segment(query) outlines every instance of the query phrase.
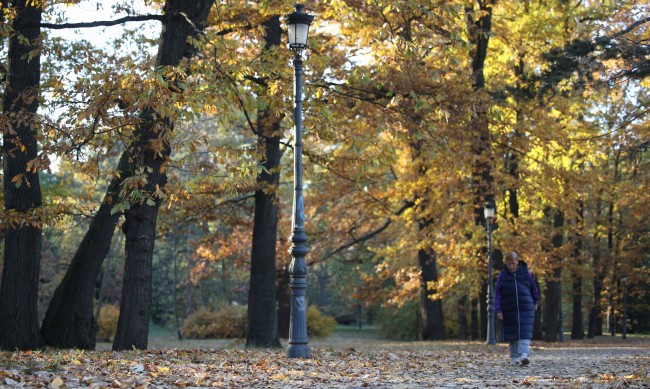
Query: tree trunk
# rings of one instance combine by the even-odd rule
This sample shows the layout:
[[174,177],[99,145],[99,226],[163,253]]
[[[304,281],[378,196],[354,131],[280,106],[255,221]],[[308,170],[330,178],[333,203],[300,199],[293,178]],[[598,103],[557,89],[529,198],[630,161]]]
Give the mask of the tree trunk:
[[[281,155],[280,146],[280,130],[281,115],[276,115],[272,107],[265,103],[265,109],[258,114],[258,146],[265,156],[263,163],[265,170],[260,173],[257,178],[258,187],[255,192],[255,208],[252,245],[249,292],[248,297],[248,316],[247,347],[280,347],[277,324],[276,297],[276,252],[278,213],[277,194],[279,183],[279,167]],[[273,16],[264,23],[265,31],[265,51],[281,45],[280,16]]]
[[[489,196],[493,195],[492,181],[493,181],[491,149],[488,116],[489,101],[485,92],[485,85],[484,66],[487,55],[492,18],[492,0],[479,0],[478,4],[481,12],[475,13],[473,7],[466,8],[466,13],[469,38],[472,46],[471,59],[471,80],[472,88],[476,93],[476,101],[473,115],[468,126],[468,130],[473,132],[476,141],[472,143],[472,154],[475,158],[472,174],[474,224],[482,226],[485,230],[487,225],[484,215],[484,205]],[[488,322],[487,313],[487,281],[482,284],[479,298],[480,316],[480,339],[486,339]],[[487,258],[487,247],[483,246],[477,251],[482,258]],[[487,261],[480,261],[477,263],[485,263],[483,274],[488,274]],[[476,14],[480,15],[478,19],[473,19]]]
[[601,275],[600,253],[598,251],[594,253],[592,264],[594,270],[593,291],[593,304],[589,315],[588,334],[588,338],[592,338],[602,335],[602,316],[601,297],[603,286]]
[[582,310],[582,295],[581,291],[582,283],[582,276],[575,273],[573,283],[573,307],[572,324],[571,339],[584,339],[584,330]]
[[442,307],[442,300],[433,300],[429,298],[429,291],[427,285],[430,282],[437,282],[438,277],[436,263],[435,253],[431,250],[419,249],[418,256],[421,271],[420,282],[420,298],[423,322],[422,333],[423,340],[445,340],[445,334],[444,317]]
[[[559,318],[561,307],[561,296],[560,292],[561,278],[561,259],[554,252],[552,255],[554,269],[552,278],[546,284],[546,288],[544,310],[544,322],[545,330],[544,340],[548,342],[554,342],[558,341],[560,334]],[[564,217],[562,211],[556,210],[553,216],[553,234],[551,240],[554,249],[558,249],[562,246],[563,240],[562,228],[564,224]]]
[[[160,198],[155,198],[151,204],[147,201],[134,204],[126,211],[123,229],[126,238],[125,245],[126,259],[119,321],[113,345],[113,351],[147,348],[149,323],[151,307],[152,265],[158,209],[160,205]],[[187,2],[180,0],[168,0],[165,6],[165,24],[158,56],[158,66],[176,66],[183,57],[192,53],[192,46],[187,42],[189,37],[197,34],[196,26],[202,26],[206,20],[213,1],[204,0],[193,2]],[[145,112],[143,116],[144,128],[138,139],[138,167],[144,168],[147,175],[147,182],[142,190],[146,193],[153,193],[159,188],[164,188],[167,179],[164,164],[171,152],[170,145],[167,141],[160,152],[153,151],[150,144],[172,131],[173,124],[168,120],[153,120],[154,112]]]
[[582,274],[582,262],[581,258],[582,254],[583,229],[584,217],[584,205],[582,201],[578,201],[578,216],[575,227],[577,232],[574,237],[574,248],[573,259],[575,263],[573,274],[573,291],[572,295],[573,299],[573,303],[571,339],[584,339],[584,327],[582,309],[582,283],[583,279]]
[[[38,108],[41,67],[40,62],[40,50],[32,59],[29,53],[37,48],[41,27],[24,28],[23,25],[40,25],[42,10],[40,5],[26,0],[13,1],[17,14],[12,26],[15,32],[10,38],[8,54],[8,71],[7,86],[3,102],[3,149],[4,199],[5,211],[15,211],[24,222],[42,206],[41,191],[37,169],[28,169],[27,164],[37,157],[38,150],[37,145],[38,123],[34,116]],[[42,239],[41,221],[37,219],[22,224],[20,220],[5,221],[4,256],[0,297],[0,348],[9,351],[39,348],[42,343],[39,328],[37,308]],[[12,181],[19,176],[19,182]]]

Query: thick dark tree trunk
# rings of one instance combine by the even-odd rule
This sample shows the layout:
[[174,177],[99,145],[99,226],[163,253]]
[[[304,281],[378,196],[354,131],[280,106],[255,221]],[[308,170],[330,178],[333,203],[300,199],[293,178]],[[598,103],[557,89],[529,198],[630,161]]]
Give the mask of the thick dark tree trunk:
[[[544,310],[544,325],[545,329],[544,340],[550,342],[554,342],[558,341],[560,333],[559,318],[561,307],[561,259],[555,254],[552,255],[554,269],[552,278],[546,284],[546,288]],[[558,210],[553,214],[553,234],[551,239],[553,248],[557,249],[561,247],[563,243],[563,237],[562,228],[564,224],[564,217],[562,212]]]
[[115,229],[120,217],[119,213],[111,214],[111,208],[115,205],[120,184],[124,178],[132,175],[132,170],[129,160],[129,153],[124,151],[120,159],[117,170],[120,173],[111,180],[103,200],[74,256],[72,261],[62,281],[57,288],[49,305],[40,330],[46,345],[59,348],[74,348],[94,350],[96,343],[97,326],[93,312],[93,293],[102,264],[110,248],[111,242]]
[[[39,330],[37,306],[42,239],[40,219],[29,220],[42,205],[40,185],[37,169],[28,169],[26,164],[37,157],[38,122],[34,116],[38,108],[41,66],[39,52],[33,57],[28,53],[39,48],[40,27],[25,28],[24,25],[40,25],[42,10],[40,5],[27,0],[17,0],[12,4],[16,9],[16,18],[13,23],[14,33],[9,41],[7,87],[3,101],[3,147],[4,201],[5,211],[15,211],[17,217],[24,219],[24,224],[19,220],[3,220],[5,225],[3,270],[0,291],[0,348],[4,350],[26,350],[40,347],[42,343]],[[19,181],[13,181],[17,176]]]
[[[126,239],[125,243],[126,259],[119,321],[113,345],[113,351],[147,348],[149,323],[151,309],[152,263],[158,210],[160,205],[160,198],[155,198],[152,204],[146,201],[133,204],[125,214],[123,229]],[[179,0],[168,0],[165,6],[165,21],[161,44],[159,48],[157,65],[161,67],[177,65],[183,57],[192,55],[193,49],[187,37],[196,36],[198,28],[202,27],[206,20],[213,1],[205,0],[190,2]],[[160,152],[153,150],[151,144],[160,138],[168,136],[172,129],[172,124],[167,120],[154,120],[154,112],[146,112],[142,114],[144,127],[139,135],[136,167],[143,167],[147,175],[147,183],[142,189],[144,193],[152,194],[159,188],[164,188],[167,179],[164,164],[172,151],[168,142]]]
[[[278,213],[277,194],[279,183],[279,167],[281,155],[279,139],[281,134],[280,124],[282,115],[276,115],[268,104],[264,104],[267,108],[258,114],[258,146],[265,156],[263,164],[266,170],[259,174],[257,178],[258,187],[255,193],[255,208],[253,232],[249,291],[248,298],[248,328],[246,346],[251,347],[280,347],[277,324],[276,297],[275,291],[276,285],[276,252]],[[279,46],[281,42],[280,16],[275,16],[264,22],[265,32],[265,49]]]
[[422,336],[423,340],[445,340],[445,335],[444,316],[443,314],[442,303],[441,299],[433,300],[429,298],[430,292],[427,286],[428,282],[437,282],[438,277],[435,254],[432,250],[419,249],[418,252],[419,265],[421,270],[420,283],[420,297],[423,321]]

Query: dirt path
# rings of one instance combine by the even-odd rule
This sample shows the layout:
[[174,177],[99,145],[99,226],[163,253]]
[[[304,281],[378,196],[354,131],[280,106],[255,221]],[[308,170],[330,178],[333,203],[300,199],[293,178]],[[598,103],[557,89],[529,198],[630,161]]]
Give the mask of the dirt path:
[[338,333],[328,339],[310,339],[311,359],[286,359],[284,349],[245,349],[241,341],[177,341],[173,339],[152,339],[149,344],[153,350],[121,352],[100,351],[50,350],[31,352],[0,353],[0,387],[148,387],[161,388],[184,387],[285,388],[412,388],[435,387],[485,388],[498,387],[604,388],[650,388],[650,337],[631,337],[626,340],[606,337],[590,340],[555,343],[533,342],[530,367],[510,366],[505,345],[488,346],[481,342],[392,342],[359,333]]

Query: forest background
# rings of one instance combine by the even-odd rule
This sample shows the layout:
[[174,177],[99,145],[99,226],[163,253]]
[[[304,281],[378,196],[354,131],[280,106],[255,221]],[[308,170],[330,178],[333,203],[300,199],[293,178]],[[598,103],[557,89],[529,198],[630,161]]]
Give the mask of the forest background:
[[[566,327],[575,339],[622,331],[647,332],[650,321],[648,213],[649,6],[640,1],[346,1],[306,2],[306,9],[315,16],[306,59],[304,105],[305,211],[309,250],[309,301],[330,315],[389,326],[396,321],[412,337],[427,339],[486,337],[487,243],[483,205],[491,198],[497,203],[497,228],[493,233],[495,276],[501,268],[503,252],[518,250],[539,281],[542,301],[535,338],[558,341]],[[276,347],[288,329],[288,277],[292,188],[292,71],[282,16],[293,10],[290,1],[121,1],[102,1],[2,1],[3,104],[2,281],[0,288],[0,347],[10,350],[48,346],[94,349],[96,341],[97,319],[101,305],[120,305],[113,349],[146,348],[149,322],[179,330],[184,319],[203,308],[217,309],[224,305],[247,305],[247,345]],[[53,33],[60,30],[86,31],[108,25],[119,25],[119,34],[104,33],[102,42]],[[75,6],[107,9],[108,20],[68,22]],[[146,34],[153,22],[159,32]]]

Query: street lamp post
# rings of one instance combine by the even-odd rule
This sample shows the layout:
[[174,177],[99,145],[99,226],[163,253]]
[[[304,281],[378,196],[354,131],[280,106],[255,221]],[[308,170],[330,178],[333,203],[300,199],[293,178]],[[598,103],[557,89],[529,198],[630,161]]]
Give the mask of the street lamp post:
[[627,319],[626,315],[627,299],[626,285],[627,277],[628,276],[624,275],[620,278],[623,284],[623,320],[622,335],[622,339],[626,339],[626,334],[627,322],[626,324]]
[[495,328],[495,313],[494,298],[492,252],[492,241],[491,237],[492,233],[492,224],[496,210],[496,205],[492,196],[488,196],[488,198],[484,208],[484,215],[486,220],[488,244],[488,280],[487,303],[487,339],[486,343],[490,345],[496,345]]
[[291,241],[292,245],[290,250],[292,257],[290,268],[291,305],[290,310],[290,326],[287,357],[292,358],[308,358],[312,355],[308,344],[306,314],[306,284],[307,267],[305,259],[308,249],[306,245],[307,237],[305,230],[302,176],[302,66],[302,53],[307,47],[309,27],[314,17],[303,12],[304,5],[295,5],[295,12],[286,16],[290,49],[295,53],[293,62],[295,79],[294,90],[295,97],[294,116],[295,133],[294,144],[294,191]]

